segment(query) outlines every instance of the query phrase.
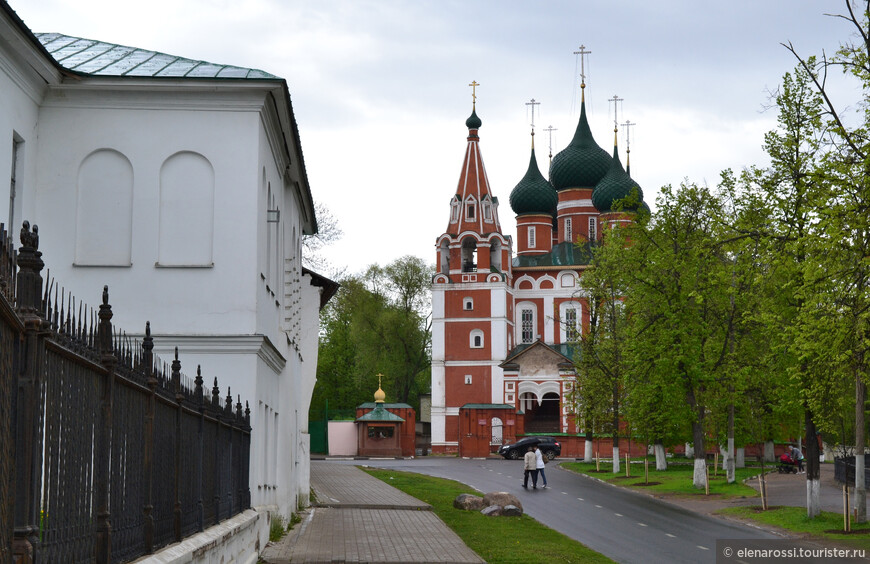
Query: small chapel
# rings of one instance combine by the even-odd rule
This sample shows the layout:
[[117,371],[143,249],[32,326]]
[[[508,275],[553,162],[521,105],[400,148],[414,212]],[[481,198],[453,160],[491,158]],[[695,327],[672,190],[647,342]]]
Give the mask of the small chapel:
[[[509,204],[516,217],[516,250],[513,236],[502,231],[499,220],[499,201],[489,182],[480,149],[482,121],[477,114],[474,90],[472,111],[465,124],[468,131],[458,185],[449,202],[449,218],[446,231],[436,238],[437,270],[433,278],[431,449],[433,453],[457,453],[463,456],[484,456],[528,433],[575,434],[582,431],[568,400],[575,382],[574,346],[589,324],[588,306],[579,282],[591,259],[591,248],[603,230],[633,220],[638,210],[649,210],[640,187],[631,177],[628,156],[624,168],[618,153],[616,119],[612,155],[595,142],[586,114],[585,79],[581,71],[581,111],[571,143],[551,158],[547,178],[541,173],[535,153],[533,128],[528,170],[509,194]],[[563,443],[563,454],[580,455],[581,443]],[[631,205],[613,205],[630,196]]]

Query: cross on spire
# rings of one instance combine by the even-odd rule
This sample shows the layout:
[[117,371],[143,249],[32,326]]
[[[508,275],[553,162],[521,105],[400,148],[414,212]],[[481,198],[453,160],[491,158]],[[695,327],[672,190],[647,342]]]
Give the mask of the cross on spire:
[[631,120],[626,120],[621,126],[625,129],[626,143],[627,152],[628,152],[630,143],[630,128],[637,124],[629,121]]
[[552,132],[557,130],[557,128],[553,128],[553,127],[554,126],[550,125],[548,127],[543,130],[549,133],[549,154],[550,162],[552,159]]
[[614,106],[614,131],[617,132],[618,116],[618,112],[619,104],[625,99],[617,97],[619,95],[614,94],[613,98],[608,99],[608,102],[613,102]]
[[540,102],[535,101],[533,97],[530,101],[525,103],[526,106],[530,106],[531,112],[531,119],[532,135],[534,135],[535,122],[534,118],[536,107],[540,105]]
[[585,88],[585,56],[591,54],[591,51],[586,51],[585,45],[581,45],[577,51],[572,52],[576,55],[580,55],[581,70],[580,74],[581,80],[581,88]]
[[480,84],[473,80],[472,83],[469,84],[472,88],[473,105],[473,109],[475,108],[476,104],[476,87],[480,85]]
[[581,69],[580,73],[581,81],[581,102],[585,102],[585,60],[584,56],[591,54],[591,51],[586,51],[585,45],[581,45],[578,51],[574,51],[574,54],[580,56]]

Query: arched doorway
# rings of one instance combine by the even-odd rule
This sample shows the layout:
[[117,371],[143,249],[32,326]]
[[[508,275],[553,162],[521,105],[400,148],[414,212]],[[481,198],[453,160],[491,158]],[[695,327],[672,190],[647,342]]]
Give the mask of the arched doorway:
[[524,429],[526,433],[561,433],[560,414],[560,396],[554,392],[546,392],[540,400],[533,392],[525,392],[520,395],[520,405],[525,414],[524,419]]
[[502,445],[503,441],[503,423],[501,419],[497,417],[493,417],[491,420],[491,440],[490,445],[497,448],[497,447]]

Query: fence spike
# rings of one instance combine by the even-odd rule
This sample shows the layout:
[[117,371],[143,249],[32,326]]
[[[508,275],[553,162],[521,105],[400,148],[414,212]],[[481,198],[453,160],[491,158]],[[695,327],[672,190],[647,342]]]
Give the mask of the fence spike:
[[215,377],[213,386],[212,391],[212,405],[215,409],[219,409],[220,405],[220,393],[218,385],[217,377]]

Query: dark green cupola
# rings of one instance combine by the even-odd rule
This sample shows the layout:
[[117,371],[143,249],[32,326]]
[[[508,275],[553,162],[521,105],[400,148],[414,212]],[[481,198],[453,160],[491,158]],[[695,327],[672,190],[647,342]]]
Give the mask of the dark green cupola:
[[628,174],[624,169],[620,161],[616,144],[614,144],[614,150],[610,168],[607,173],[596,186],[592,195],[592,202],[596,209],[601,213],[613,211],[614,202],[628,197],[636,191],[637,195],[636,201],[631,206],[625,206],[625,210],[635,211],[645,206],[642,189]]
[[466,121],[466,125],[468,129],[479,129],[483,123],[477,115],[475,109],[473,108],[472,114],[468,117]]
[[593,188],[607,174],[611,159],[605,150],[598,146],[592,135],[587,118],[584,100],[581,104],[581,115],[573,138],[567,147],[554,157],[550,166],[550,180],[554,188],[558,191],[570,188]]
[[510,205],[515,214],[519,215],[530,214],[554,214],[558,201],[558,196],[552,185],[544,178],[539,169],[535,155],[534,145],[533,143],[528,170],[524,176],[511,192],[509,200]]

